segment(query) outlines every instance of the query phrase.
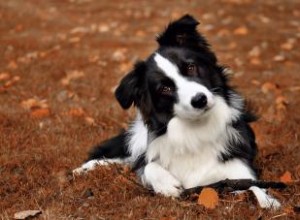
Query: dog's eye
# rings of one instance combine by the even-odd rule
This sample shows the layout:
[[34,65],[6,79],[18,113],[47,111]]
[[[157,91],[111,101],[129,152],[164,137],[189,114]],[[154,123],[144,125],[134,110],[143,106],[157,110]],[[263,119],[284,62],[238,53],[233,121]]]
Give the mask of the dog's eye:
[[173,91],[171,87],[165,86],[161,86],[158,91],[159,91],[159,92],[161,95],[170,96],[173,94]]
[[196,65],[193,63],[188,63],[187,68],[187,74],[191,76],[196,75]]

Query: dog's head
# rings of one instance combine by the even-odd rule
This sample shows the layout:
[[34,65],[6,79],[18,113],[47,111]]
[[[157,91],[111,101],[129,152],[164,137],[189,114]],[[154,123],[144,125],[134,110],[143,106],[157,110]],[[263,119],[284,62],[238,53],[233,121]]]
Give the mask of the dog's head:
[[133,104],[139,109],[145,122],[149,128],[159,134],[166,132],[166,126],[170,119],[174,117],[178,117],[185,120],[194,121],[198,120],[209,115],[210,110],[213,109],[216,103],[217,97],[222,97],[226,102],[227,92],[227,83],[223,68],[217,64],[217,59],[203,36],[197,32],[196,28],[199,23],[190,15],[186,15],[179,19],[169,24],[165,31],[157,38],[160,47],[145,61],[138,62],[132,71],[123,78],[115,94],[117,99],[123,108],[127,109]]

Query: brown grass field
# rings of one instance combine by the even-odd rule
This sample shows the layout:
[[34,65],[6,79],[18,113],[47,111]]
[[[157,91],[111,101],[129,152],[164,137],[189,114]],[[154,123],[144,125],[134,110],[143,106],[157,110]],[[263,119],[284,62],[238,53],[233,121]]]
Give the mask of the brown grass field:
[[[189,219],[299,219],[300,193],[300,139],[300,0],[268,0],[264,1],[232,0],[193,1],[189,0],[150,1],[58,0],[0,0],[0,219],[12,219],[16,212],[33,209],[43,211],[36,219],[157,219],[164,220]],[[257,159],[262,179],[289,182],[289,187],[281,191],[272,190],[272,194],[283,203],[282,209],[275,211],[261,210],[249,192],[243,196],[221,195],[216,209],[207,209],[197,203],[197,198],[182,201],[152,194],[136,184],[137,179],[127,168],[115,166],[100,167],[86,175],[73,177],[69,172],[84,162],[90,147],[126,128],[135,111],[122,111],[113,94],[114,88],[137,60],[146,58],[156,47],[155,35],[164,29],[167,23],[189,12],[202,22],[199,29],[208,39],[222,64],[229,66],[233,70],[232,84],[250,100],[260,118],[253,126],[256,133],[260,153]]]

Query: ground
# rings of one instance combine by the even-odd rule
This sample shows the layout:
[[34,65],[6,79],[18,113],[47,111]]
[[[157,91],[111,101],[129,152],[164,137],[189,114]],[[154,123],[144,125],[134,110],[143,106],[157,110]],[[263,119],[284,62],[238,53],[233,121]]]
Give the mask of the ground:
[[[0,0],[0,199],[0,219],[11,219],[17,211],[39,209],[43,213],[36,218],[43,219],[239,219],[300,218],[295,207],[300,206],[300,158],[299,149],[300,113],[300,2],[296,0],[281,1],[277,0],[255,1],[246,0],[176,1],[142,1],[50,0],[46,1],[30,0]],[[260,152],[256,162],[260,169],[262,179],[289,182],[289,187],[282,191],[273,190],[272,194],[282,202],[283,208],[276,211],[261,210],[252,196],[238,197],[230,195],[221,195],[216,209],[208,209],[197,203],[197,198],[183,201],[151,194],[136,183],[137,179],[127,168],[115,166],[99,168],[83,176],[71,176],[70,171],[81,164],[92,146],[124,129],[134,114],[134,110],[123,111],[114,98],[113,92],[120,79],[128,72],[136,60],[146,58],[156,47],[155,36],[172,20],[189,12],[202,22],[199,29],[208,39],[222,64],[232,68],[232,84],[248,99],[259,116],[259,120],[252,125],[255,131]]]

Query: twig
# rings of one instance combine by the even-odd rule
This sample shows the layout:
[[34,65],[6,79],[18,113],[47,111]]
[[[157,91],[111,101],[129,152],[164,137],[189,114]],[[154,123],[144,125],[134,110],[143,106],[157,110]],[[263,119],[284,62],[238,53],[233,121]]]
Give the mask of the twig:
[[182,198],[185,198],[192,194],[196,193],[199,194],[202,190],[203,188],[208,187],[213,188],[220,192],[225,192],[223,191],[229,192],[241,190],[246,190],[250,188],[252,186],[256,186],[260,188],[265,188],[283,189],[287,187],[286,183],[281,182],[265,181],[260,180],[244,179],[226,179],[215,183],[203,186],[200,186],[187,189],[184,190],[181,195]]

